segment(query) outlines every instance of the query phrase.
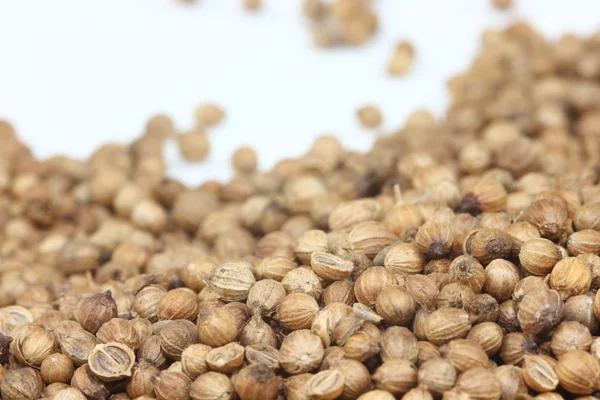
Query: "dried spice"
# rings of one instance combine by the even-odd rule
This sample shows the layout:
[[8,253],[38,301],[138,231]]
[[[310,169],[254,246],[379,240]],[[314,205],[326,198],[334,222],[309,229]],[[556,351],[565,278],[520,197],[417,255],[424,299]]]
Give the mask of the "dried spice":
[[[230,158],[236,176],[229,182],[209,181],[193,188],[167,176],[163,148],[166,140],[177,139],[185,158],[198,161],[206,157],[209,147],[205,131],[225,118],[222,109],[205,103],[196,110],[196,126],[180,134],[166,115],[151,117],[142,136],[130,144],[104,144],[83,162],[62,156],[37,161],[7,122],[0,122],[0,292],[0,390],[4,399],[238,399],[409,399],[558,399],[594,395],[600,388],[600,292],[600,200],[598,160],[600,130],[599,35],[586,38],[569,35],[551,44],[523,22],[505,28],[484,33],[481,53],[468,71],[449,80],[450,106],[442,118],[421,109],[409,115],[403,128],[378,137],[368,153],[349,151],[334,136],[320,136],[306,154],[280,161],[271,171],[258,171],[259,149],[240,147]],[[377,29],[377,18],[369,2],[362,0],[306,1],[303,8],[319,45],[359,45],[369,40]],[[413,62],[414,50],[407,42],[398,44],[387,68],[394,76],[408,73]],[[383,122],[380,111],[366,106],[356,114],[365,126],[378,127]],[[252,10],[261,2],[246,1]],[[496,1],[504,9],[510,2]]]

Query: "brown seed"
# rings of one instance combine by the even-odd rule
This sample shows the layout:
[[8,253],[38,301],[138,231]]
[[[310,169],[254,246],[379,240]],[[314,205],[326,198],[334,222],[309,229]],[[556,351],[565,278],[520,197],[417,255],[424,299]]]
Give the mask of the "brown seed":
[[494,297],[497,301],[501,302],[510,299],[515,287],[520,279],[518,271],[514,264],[506,260],[496,259],[489,263],[485,270],[485,279],[484,288],[485,292]]
[[600,253],[600,232],[590,229],[586,229],[574,233],[570,235],[567,241],[566,245],[569,252],[575,256],[582,254],[589,253],[595,254]]
[[527,276],[517,283],[514,290],[512,297],[516,303],[520,303],[525,295],[535,290],[540,289],[549,289],[549,288],[546,282],[542,277],[532,276]]
[[341,374],[344,379],[344,385],[342,395],[338,398],[345,400],[354,399],[358,397],[369,390],[371,382],[370,374],[367,368],[360,362],[353,360],[346,360],[342,359],[333,363],[332,368]]
[[437,222],[427,222],[420,227],[415,238],[415,240],[420,252],[430,259],[438,259],[447,256],[451,249],[454,238],[451,228],[446,224],[441,224]]
[[485,284],[485,271],[483,267],[474,257],[465,255],[455,258],[451,263],[449,271],[449,278],[450,282],[455,282],[468,287],[475,293],[479,293]]
[[189,346],[197,342],[200,329],[195,326],[192,322],[185,320],[175,320],[169,322],[159,333],[161,347],[166,355],[170,358],[177,361],[181,359],[182,352]]
[[281,345],[280,352],[280,364],[285,371],[290,374],[298,374],[308,372],[317,368],[321,362],[324,356],[324,349],[319,337],[313,334],[308,330],[298,330],[293,332],[284,339]]
[[593,335],[598,331],[599,325],[594,313],[594,298],[587,295],[580,295],[569,298],[565,303],[563,318],[566,321],[576,321],[580,323],[588,329]]
[[312,269],[321,279],[329,281],[335,281],[342,280],[349,277],[354,268],[354,264],[350,261],[345,260],[332,254],[321,252],[314,252],[311,256],[311,265]]
[[99,293],[90,297],[85,298],[78,304],[74,313],[75,318],[81,325],[84,329],[94,334],[98,331],[103,324],[113,318],[117,318],[117,306],[109,290],[103,293]]
[[396,280],[394,276],[383,267],[371,267],[361,274],[356,281],[354,287],[354,293],[357,300],[361,303],[373,307],[376,303],[377,298],[385,287],[396,285]]
[[306,384],[307,388],[306,391],[309,398],[330,399],[338,398],[342,394],[344,387],[344,376],[339,372],[335,370],[325,370],[316,374],[309,379]]
[[[54,335],[37,325],[24,325],[13,330],[12,334],[14,339],[10,344],[10,349],[17,361],[22,364],[36,368],[39,368],[46,357],[55,352],[56,346]],[[17,333],[20,328],[27,330],[20,334]]]
[[500,383],[502,388],[503,398],[510,398],[510,395],[514,397],[520,394],[527,394],[528,390],[523,378],[521,368],[510,365],[501,365],[493,371]]
[[246,262],[233,262],[223,264],[212,271],[206,279],[207,285],[211,291],[224,301],[235,301],[244,300],[248,295],[251,288],[256,282],[251,270],[251,265]]
[[366,105],[359,108],[356,112],[356,116],[358,117],[359,121],[363,127],[368,128],[376,128],[380,126],[382,122],[382,116],[380,110],[376,106],[372,105]]
[[139,360],[143,360],[151,364],[160,369],[166,367],[168,361],[166,355],[162,349],[160,345],[160,340],[159,336],[154,335],[151,336],[142,343],[139,349],[137,354]]
[[195,379],[209,370],[209,367],[206,361],[207,354],[211,351],[211,347],[203,344],[193,344],[184,349],[181,355],[181,363],[183,372],[192,379]]
[[98,345],[93,349],[88,358],[88,364],[91,371],[99,378],[104,381],[109,382],[119,380],[131,376],[133,366],[135,362],[135,355],[131,349],[125,345],[115,342],[109,342],[107,343]]
[[152,396],[154,393],[154,380],[160,374],[160,370],[154,366],[144,361],[142,361],[133,368],[132,377],[126,381],[125,387],[127,394],[130,398],[137,398],[143,396]]
[[367,392],[362,395],[357,399],[359,400],[393,400],[396,398],[391,393],[385,390],[373,390],[368,392]]
[[391,327],[386,329],[381,338],[380,347],[381,345],[381,357],[384,362],[388,360],[397,359],[402,359],[410,361],[412,363],[416,363],[418,357],[419,349],[416,337],[410,330],[404,327]]
[[242,369],[236,376],[234,386],[236,392],[241,400],[256,400],[263,399],[268,400],[277,398],[279,382],[278,378],[272,370],[262,365],[251,365]]
[[598,210],[600,207],[600,203],[596,202],[585,204],[578,208],[576,213],[573,219],[573,223],[576,230],[579,231],[587,229],[599,230],[600,226],[599,222],[597,215]]
[[425,326],[425,335],[429,341],[437,345],[441,345],[458,338],[464,338],[472,327],[469,321],[469,314],[463,310],[449,307],[439,309],[435,311],[426,319]]
[[527,334],[537,334],[546,332],[550,330],[560,322],[563,312],[563,304],[559,293],[555,290],[539,289],[535,289],[524,296],[520,303],[517,316],[523,332]]
[[372,259],[384,248],[397,241],[397,237],[386,228],[384,224],[374,221],[365,221],[355,226],[348,234],[348,245],[352,251],[363,254]]
[[450,362],[442,358],[436,358],[427,361],[420,366],[418,372],[418,380],[420,385],[424,385],[435,395],[441,395],[454,387],[457,376],[456,370]]
[[[56,400],[86,400],[86,396],[79,390],[75,388],[70,387],[59,391],[54,395],[53,399]],[[112,397],[111,400],[113,400]]]
[[591,284],[591,270],[582,260],[576,257],[568,257],[559,261],[554,267],[550,275],[549,286],[559,292],[564,299],[572,296],[584,294],[589,291]]
[[70,326],[56,332],[58,343],[63,354],[67,355],[73,362],[77,366],[81,365],[87,362],[90,353],[97,343],[97,338],[92,334],[80,328],[77,329],[78,323],[74,329]]
[[419,253],[419,249],[415,246],[409,243],[400,243],[394,245],[388,249],[384,261],[384,266],[393,274],[403,273],[406,274],[418,274],[423,270],[424,262],[423,256]]
[[494,212],[503,210],[505,208],[507,201],[507,194],[503,185],[495,180],[491,179],[482,179],[477,183],[476,183],[471,192],[466,194],[462,200],[461,209],[473,215],[477,215],[483,212]]
[[306,396],[307,383],[311,378],[314,375],[309,373],[303,373],[305,374],[294,375],[287,378],[284,383],[285,394],[289,400],[306,400],[307,394]]
[[99,343],[117,342],[125,345],[134,351],[139,347],[139,338],[136,331],[129,321],[119,318],[113,318],[101,327],[96,334]]
[[440,348],[440,354],[446,359],[461,373],[470,369],[480,367],[487,368],[489,360],[483,348],[477,343],[468,339],[456,339],[441,347]]
[[66,355],[59,353],[54,353],[45,358],[41,365],[40,372],[42,378],[46,384],[59,383],[69,383],[73,375],[74,371],[73,361]]
[[319,310],[319,307],[315,299],[307,294],[303,293],[292,293],[284,298],[277,307],[277,320],[285,327],[291,330],[306,329],[310,328],[313,320]]
[[318,230],[310,230],[305,232],[304,232],[298,240],[294,250],[297,256],[305,265],[310,264],[310,259],[313,252],[317,251],[328,252],[327,235],[324,231]]
[[10,400],[16,400],[35,399],[40,398],[44,387],[42,380],[38,373],[34,370],[30,368],[23,368],[21,369],[11,369],[7,370],[0,385],[0,389],[3,399]]
[[89,399],[103,399],[107,398],[110,392],[109,389],[108,384],[99,379],[91,370],[88,364],[84,364],[75,370],[75,372],[71,381],[71,386],[79,390]]
[[299,293],[304,293],[309,295],[316,299],[320,298],[322,291],[322,287],[321,280],[313,270],[309,268],[301,267],[289,271],[281,281],[285,289],[288,294]]
[[211,271],[215,269],[217,265],[213,260],[209,259],[200,258],[189,263],[186,267],[183,272],[183,279],[185,286],[197,292],[201,290],[206,286],[205,279]]
[[375,372],[372,377],[377,389],[384,390],[396,395],[405,393],[417,385],[417,369],[410,361],[399,359],[392,359],[384,362]]
[[567,211],[560,203],[553,200],[543,199],[531,204],[525,212],[525,219],[536,227],[539,231],[542,237],[552,240],[557,240],[566,232],[568,221]]
[[463,247],[464,253],[474,257],[480,262],[485,265],[495,259],[506,258],[510,253],[512,249],[512,241],[511,236],[499,229],[477,229],[466,236]]
[[440,293],[437,297],[437,304],[438,308],[452,307],[455,308],[462,308],[466,306],[471,300],[475,295],[470,287],[463,285],[459,283],[449,283],[441,289]]
[[389,324],[406,326],[412,319],[416,311],[416,304],[412,296],[400,288],[395,286],[390,286],[383,289],[377,298],[376,305],[376,309],[377,313],[383,320]]
[[88,241],[73,241],[67,243],[58,253],[56,256],[56,267],[68,274],[82,272],[90,271],[98,267],[101,263],[104,255],[100,247]]
[[336,281],[331,284],[323,291],[322,298],[323,302],[327,305],[333,303],[343,303],[349,305],[354,304],[356,300],[354,294],[354,285],[352,281],[348,280],[344,280],[340,281]]
[[158,319],[158,304],[162,298],[167,292],[162,287],[151,285],[140,290],[135,296],[131,305],[132,313],[141,318],[146,318],[151,322],[156,322]]
[[356,332],[364,323],[363,319],[353,313],[353,309],[347,305],[342,303],[334,303],[325,307],[318,312],[311,325],[311,331],[319,337],[323,343],[324,347],[328,347],[334,342],[339,342],[338,345],[343,345],[349,336]]
[[600,376],[600,362],[594,358],[591,354],[581,350],[574,350],[563,354],[559,359],[555,367],[555,370],[561,386],[569,392],[582,395],[590,394],[597,389]]
[[281,283],[271,279],[264,279],[259,281],[250,289],[246,303],[254,315],[255,314],[259,314],[270,317],[276,312],[276,309],[280,302],[285,298],[286,294],[285,288]]
[[378,354],[380,350],[377,338],[360,330],[348,338],[344,345],[344,352],[345,358],[364,362],[368,360],[372,357]]
[[499,399],[502,394],[502,388],[500,383],[494,373],[484,368],[473,368],[461,374],[457,380],[455,388],[456,391],[468,394],[469,398],[477,400]]
[[206,355],[206,362],[211,370],[223,373],[230,373],[242,365],[244,358],[244,347],[236,343],[229,343],[229,344],[210,350]]
[[484,350],[489,357],[497,353],[501,347],[504,334],[501,327],[497,324],[493,322],[484,322],[474,326],[469,332],[466,338],[478,343]]
[[541,356],[531,355],[525,355],[522,369],[523,373],[523,377],[527,385],[532,389],[538,392],[549,392],[554,390],[558,386],[559,380],[551,364],[546,359]]
[[592,336],[588,328],[578,322],[572,321],[565,321],[560,323],[552,335],[551,346],[552,351],[556,357],[560,357],[565,353],[572,350],[578,350],[589,351],[592,341]]
[[238,334],[236,320],[232,313],[222,309],[217,308],[208,312],[208,314],[203,316],[199,319],[197,328],[198,336],[203,343],[216,347],[221,346],[234,341]]
[[191,380],[184,374],[180,372],[162,371],[156,379],[154,385],[154,392],[158,400],[187,400],[190,396],[191,391],[190,388]]
[[522,362],[523,358],[526,354],[534,354],[538,352],[538,347],[533,339],[519,332],[514,332],[506,335],[503,340],[502,346],[499,353],[500,357],[505,364],[518,365]]
[[196,294],[192,291],[184,288],[179,288],[167,292],[160,300],[157,305],[157,315],[159,320],[187,319],[192,321],[196,319],[198,311],[198,302]]
[[235,392],[233,385],[227,375],[211,371],[200,376],[190,384],[189,389],[189,397],[193,400],[206,400],[217,399],[230,400],[234,398]]
[[248,322],[241,331],[239,338],[240,343],[245,346],[248,346],[261,343],[275,347],[278,347],[279,341],[276,333],[271,326],[264,321],[261,316],[255,314]]
[[273,370],[278,370],[280,366],[279,361],[279,351],[272,346],[265,344],[253,344],[245,348],[245,356],[246,360],[251,364],[258,364],[263,365]]

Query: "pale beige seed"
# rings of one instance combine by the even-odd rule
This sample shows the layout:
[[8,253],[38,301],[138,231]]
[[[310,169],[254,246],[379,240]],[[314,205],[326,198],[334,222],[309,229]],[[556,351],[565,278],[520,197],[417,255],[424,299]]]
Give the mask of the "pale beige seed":
[[388,74],[395,76],[402,76],[407,74],[411,70],[415,51],[413,46],[408,42],[402,42],[397,45],[393,54],[388,64]]
[[207,158],[210,150],[210,143],[204,131],[200,129],[180,134],[177,139],[179,149],[182,155],[187,161],[194,162],[198,162]]
[[382,122],[382,115],[380,110],[374,105],[366,105],[359,108],[356,112],[359,121],[363,127],[372,129],[380,126]]
[[225,115],[224,111],[216,104],[208,104],[202,104],[197,107],[195,111],[195,115],[198,126],[210,126],[215,125],[222,121]]

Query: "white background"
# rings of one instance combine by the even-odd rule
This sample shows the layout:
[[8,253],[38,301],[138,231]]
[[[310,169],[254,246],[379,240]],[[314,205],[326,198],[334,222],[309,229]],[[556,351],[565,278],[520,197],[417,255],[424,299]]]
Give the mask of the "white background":
[[[374,0],[381,26],[377,37],[364,48],[318,50],[312,46],[300,9],[300,0],[266,0],[260,13],[247,13],[239,0],[201,0],[189,7],[170,0],[0,0],[0,118],[9,119],[39,157],[60,153],[86,158],[94,148],[107,141],[129,141],[141,133],[148,117],[157,112],[169,113],[181,130],[192,126],[194,107],[203,100],[221,104],[227,111],[227,121],[210,132],[212,147],[210,159],[204,164],[185,165],[172,145],[167,153],[170,172],[190,183],[230,176],[229,157],[237,145],[250,144],[259,150],[261,168],[267,168],[283,157],[300,155],[320,133],[336,133],[349,149],[367,149],[376,134],[359,128],[354,113],[357,107],[368,101],[379,105],[384,113],[386,131],[399,127],[410,111],[424,107],[442,115],[446,102],[446,79],[465,68],[477,51],[481,31],[487,27],[500,27],[523,18],[554,39],[565,32],[584,34],[599,28],[600,4],[597,0],[515,0],[516,6],[508,12],[494,11],[487,0]],[[417,57],[413,73],[407,78],[391,79],[384,72],[393,47],[400,40],[409,40],[415,45]]]

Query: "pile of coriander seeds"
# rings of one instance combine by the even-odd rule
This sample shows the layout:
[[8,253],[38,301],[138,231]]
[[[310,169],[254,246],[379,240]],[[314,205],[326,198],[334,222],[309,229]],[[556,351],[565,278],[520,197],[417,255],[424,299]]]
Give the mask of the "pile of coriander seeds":
[[236,176],[227,183],[211,181],[190,188],[165,174],[162,146],[173,134],[173,123],[163,115],[150,120],[144,135],[130,145],[106,144],[85,162],[62,156],[38,161],[6,122],[0,122],[0,389],[3,400],[227,400],[316,399],[407,400],[594,399],[600,385],[600,241],[600,33],[585,39],[569,35],[552,44],[522,22],[503,30],[484,32],[481,52],[468,71],[449,80],[452,102],[444,118],[438,120],[425,110],[412,113],[401,130],[378,139],[369,153],[347,152],[335,137],[321,136],[302,158],[281,160],[272,171],[257,172],[257,154],[247,147],[234,153]]

